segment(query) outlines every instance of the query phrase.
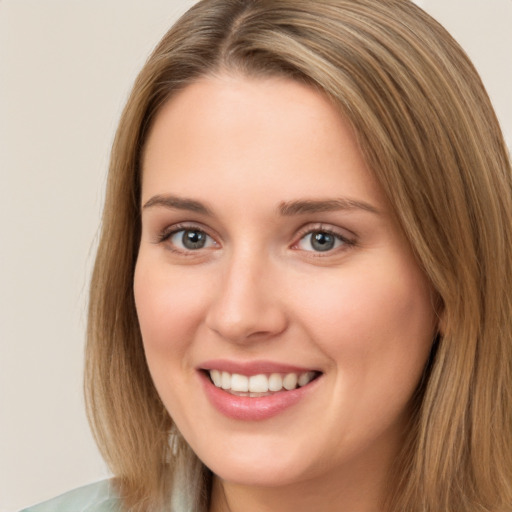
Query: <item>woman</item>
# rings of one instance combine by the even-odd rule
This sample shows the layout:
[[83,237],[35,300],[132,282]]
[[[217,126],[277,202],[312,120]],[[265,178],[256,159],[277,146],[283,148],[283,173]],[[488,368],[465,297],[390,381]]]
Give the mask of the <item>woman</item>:
[[113,149],[101,238],[91,287],[86,378],[89,415],[98,444],[117,479],[74,492],[46,505],[50,511],[86,502],[91,510],[237,510],[462,511],[507,511],[512,509],[511,395],[512,287],[512,175],[508,156],[492,107],[474,68],[449,34],[417,7],[405,0],[209,0],[197,3],[165,36],[139,75],[123,115]]

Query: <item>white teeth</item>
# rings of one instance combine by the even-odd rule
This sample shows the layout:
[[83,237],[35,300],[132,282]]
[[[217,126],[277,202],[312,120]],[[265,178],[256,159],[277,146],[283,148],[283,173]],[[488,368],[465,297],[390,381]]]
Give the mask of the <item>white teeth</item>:
[[287,390],[292,390],[296,388],[298,380],[297,374],[293,373],[290,373],[285,376],[283,380],[283,387]]
[[258,375],[254,375],[249,378],[249,391],[252,392],[263,393],[268,392],[268,379],[266,375],[260,374]]
[[241,392],[248,392],[250,389],[250,382],[248,377],[243,375],[237,374],[233,374],[231,377],[231,390]]
[[280,374],[274,373],[270,375],[268,383],[268,387],[269,391],[273,391],[274,392],[279,391],[282,389],[283,385],[283,380]]
[[210,373],[211,378],[216,387],[221,387],[222,380],[221,375],[221,373],[217,370],[211,370]]
[[313,372],[306,372],[299,375],[298,380],[298,384],[301,388],[307,384],[312,380],[313,380],[315,373]]
[[230,374],[227,372],[222,372],[221,377],[221,385],[222,389],[227,390],[231,389],[231,374]]
[[260,396],[261,393],[276,392],[284,390],[292,390],[306,385],[313,380],[315,376],[315,372],[311,371],[298,374],[294,373],[283,374],[273,373],[269,375],[263,374],[259,374],[248,377],[244,375],[216,370],[214,369],[209,371],[211,379],[215,386],[224,390],[242,394],[246,393],[250,396]]

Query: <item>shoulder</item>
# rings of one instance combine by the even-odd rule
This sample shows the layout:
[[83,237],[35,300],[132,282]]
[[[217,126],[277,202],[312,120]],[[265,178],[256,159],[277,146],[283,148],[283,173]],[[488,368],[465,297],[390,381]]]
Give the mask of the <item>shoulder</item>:
[[104,480],[99,482],[84,486],[34,506],[26,509],[20,512],[121,512],[121,502],[109,480]]

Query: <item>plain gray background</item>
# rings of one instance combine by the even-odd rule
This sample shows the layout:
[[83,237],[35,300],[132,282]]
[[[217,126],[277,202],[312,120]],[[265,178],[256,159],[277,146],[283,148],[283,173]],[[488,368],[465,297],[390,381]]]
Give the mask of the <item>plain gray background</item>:
[[[195,2],[191,0],[0,0],[0,385],[0,512],[9,512],[53,496],[74,487],[108,476],[88,429],[83,408],[81,384],[88,281],[95,250],[109,151],[116,124],[132,83],[146,56],[179,14]],[[420,5],[442,22],[468,52],[481,74],[497,110],[510,146],[512,141],[512,0],[417,0]]]

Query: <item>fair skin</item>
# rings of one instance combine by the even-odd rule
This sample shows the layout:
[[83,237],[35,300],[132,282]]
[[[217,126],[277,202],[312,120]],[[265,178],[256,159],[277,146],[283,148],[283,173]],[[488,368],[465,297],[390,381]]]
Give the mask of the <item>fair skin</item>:
[[[428,356],[435,328],[431,290],[402,234],[379,187],[366,166],[351,129],[329,101],[315,90],[284,78],[254,79],[232,73],[200,79],[175,95],[159,112],[144,149],[142,189],[142,234],[134,282],[135,299],[149,368],[158,392],[185,439],[214,474],[211,512],[330,511],[370,512],[379,510],[403,436],[410,402]],[[293,390],[249,392],[215,386],[215,369],[246,383],[253,376],[301,378],[303,386]]]

